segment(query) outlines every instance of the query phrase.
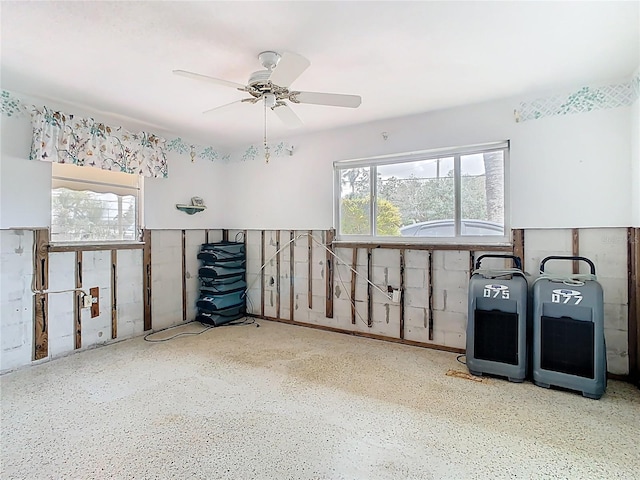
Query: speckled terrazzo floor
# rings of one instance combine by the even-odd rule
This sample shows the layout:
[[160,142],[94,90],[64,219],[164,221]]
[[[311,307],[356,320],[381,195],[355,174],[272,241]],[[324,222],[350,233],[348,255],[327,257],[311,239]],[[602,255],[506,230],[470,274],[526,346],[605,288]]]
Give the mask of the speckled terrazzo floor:
[[[430,479],[566,478],[589,479],[640,478],[640,389],[612,380],[604,397],[596,402],[568,392],[541,389],[529,383],[515,384],[496,379],[481,383],[444,375],[448,369],[464,369],[453,354],[263,321],[259,326],[221,327],[196,336],[152,344],[138,338],[80,353],[2,376],[2,478],[55,479]],[[199,330],[199,325],[191,324],[180,329]]]

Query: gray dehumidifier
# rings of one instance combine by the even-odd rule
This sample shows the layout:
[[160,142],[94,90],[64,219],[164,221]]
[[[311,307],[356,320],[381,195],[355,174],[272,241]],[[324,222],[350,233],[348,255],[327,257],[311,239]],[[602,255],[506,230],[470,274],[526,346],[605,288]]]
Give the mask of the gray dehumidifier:
[[[599,399],[604,393],[606,386],[606,352],[604,332],[603,293],[601,285],[597,282],[594,264],[588,258],[571,256],[549,256],[540,262],[540,276],[533,285],[533,378],[536,385],[547,388],[554,386],[582,392],[585,397]],[[590,267],[590,275],[550,275],[545,273],[545,263],[550,260],[577,260],[586,262]]]
[[[520,258],[510,255],[486,254],[477,259],[474,272],[470,279],[469,288],[468,319],[466,345],[466,358],[467,366],[471,374],[479,376],[489,374],[506,377],[513,382],[521,382],[526,378],[528,361],[527,348],[527,309],[528,285],[521,264]],[[498,270],[489,270],[481,269],[481,260],[488,257],[513,259],[514,268]]]

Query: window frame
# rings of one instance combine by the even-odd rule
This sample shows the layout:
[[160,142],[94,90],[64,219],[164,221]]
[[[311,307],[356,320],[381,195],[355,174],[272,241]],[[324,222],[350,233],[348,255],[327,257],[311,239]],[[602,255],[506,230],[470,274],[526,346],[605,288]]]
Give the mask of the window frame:
[[[49,217],[49,244],[54,247],[93,246],[132,246],[143,244],[142,238],[143,220],[143,194],[144,182],[142,176],[123,172],[115,172],[77,165],[52,163],[51,185],[50,192],[51,203]],[[82,191],[86,190],[98,193],[112,193],[119,196],[134,195],[136,204],[135,213],[135,234],[133,239],[74,240],[64,241],[52,239],[53,225],[53,191],[57,188],[67,188],[71,190]],[[107,176],[112,173],[120,173],[124,175],[132,175],[136,177],[135,186],[109,179],[99,179],[100,176]],[[69,188],[69,186],[85,186],[88,188]],[[62,165],[62,172],[55,172],[56,168],[60,170]],[[67,167],[77,167],[72,170],[67,170]]]
[[[457,147],[450,147],[344,160],[333,161],[334,187],[334,225],[337,243],[369,243],[374,242],[391,244],[462,245],[471,245],[476,244],[502,246],[511,244],[509,183],[510,175],[510,140]],[[455,236],[449,237],[423,236],[419,237],[374,235],[377,216],[377,167],[382,166],[438,159],[445,157],[454,157],[454,222]],[[495,235],[476,236],[460,234],[461,224],[461,156],[485,153],[494,151],[503,151],[503,176],[504,226],[503,235]],[[341,222],[341,171],[348,169],[370,167],[370,184],[371,206],[369,214],[370,233],[366,235],[346,235],[340,232]]]

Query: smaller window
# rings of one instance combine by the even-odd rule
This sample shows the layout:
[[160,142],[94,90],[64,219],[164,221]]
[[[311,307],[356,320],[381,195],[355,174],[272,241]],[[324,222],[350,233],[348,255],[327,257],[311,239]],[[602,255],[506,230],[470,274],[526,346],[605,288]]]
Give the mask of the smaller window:
[[130,242],[139,241],[139,196],[141,176],[66,164],[52,163],[51,231],[51,243],[108,242]]

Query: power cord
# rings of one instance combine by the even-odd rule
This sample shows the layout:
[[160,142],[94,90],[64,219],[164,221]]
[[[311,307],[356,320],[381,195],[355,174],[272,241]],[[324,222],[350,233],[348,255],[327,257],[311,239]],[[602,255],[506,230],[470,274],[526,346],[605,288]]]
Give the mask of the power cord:
[[456,360],[460,363],[464,365],[466,365],[466,361],[462,361],[461,358],[464,357],[465,357],[466,360],[466,356],[465,354],[461,354],[456,357]]

